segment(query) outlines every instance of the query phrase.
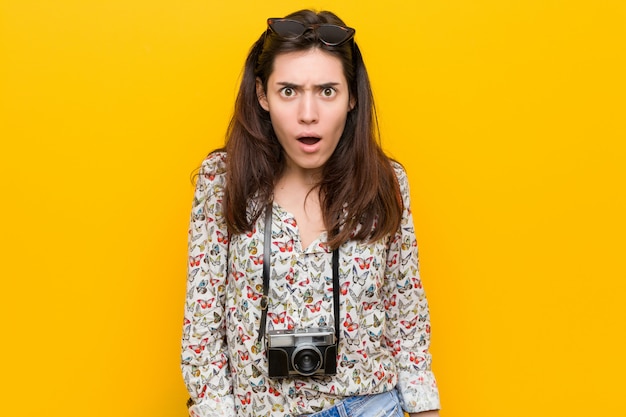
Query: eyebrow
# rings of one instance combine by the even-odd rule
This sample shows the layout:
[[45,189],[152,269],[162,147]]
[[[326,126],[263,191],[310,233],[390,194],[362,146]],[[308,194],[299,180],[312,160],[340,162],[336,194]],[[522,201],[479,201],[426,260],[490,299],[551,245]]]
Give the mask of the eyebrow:
[[[341,85],[341,83],[337,82],[326,82],[328,83],[317,84],[313,86],[317,88],[320,89]],[[285,87],[298,88],[302,88],[302,85],[294,84],[296,83],[286,82],[277,82],[277,85]]]

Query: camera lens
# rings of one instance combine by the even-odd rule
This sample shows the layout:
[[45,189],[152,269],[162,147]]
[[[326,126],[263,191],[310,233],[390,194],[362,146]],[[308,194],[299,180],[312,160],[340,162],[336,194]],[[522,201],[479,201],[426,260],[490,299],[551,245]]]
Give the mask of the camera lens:
[[299,373],[306,376],[314,374],[322,366],[322,358],[318,349],[313,346],[299,346],[293,353],[293,368]]

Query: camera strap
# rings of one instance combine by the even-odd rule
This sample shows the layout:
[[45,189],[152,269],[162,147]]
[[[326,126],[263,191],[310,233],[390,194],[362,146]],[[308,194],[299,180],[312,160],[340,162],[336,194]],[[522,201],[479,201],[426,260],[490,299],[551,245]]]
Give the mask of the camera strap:
[[[271,273],[271,248],[272,226],[272,214],[273,206],[270,202],[266,207],[265,212],[264,247],[263,260],[263,295],[261,299],[261,305],[262,313],[260,321],[260,325],[258,341],[263,338],[266,330],[267,312],[269,304],[269,285]],[[334,248],[332,258],[333,306],[334,310],[335,332],[335,344],[339,345],[340,328],[339,324],[340,322],[339,265],[339,250]]]

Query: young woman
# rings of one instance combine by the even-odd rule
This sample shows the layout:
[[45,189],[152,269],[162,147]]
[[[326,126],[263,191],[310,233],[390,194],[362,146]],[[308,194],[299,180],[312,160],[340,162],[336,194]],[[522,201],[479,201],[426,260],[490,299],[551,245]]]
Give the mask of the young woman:
[[407,177],[402,167],[385,156],[377,142],[377,128],[369,80],[359,48],[353,38],[355,32],[332,13],[303,10],[281,19],[268,19],[268,29],[254,44],[248,56],[225,149],[212,152],[203,163],[198,176],[189,233],[188,285],[182,344],[182,371],[190,396],[190,416],[271,416],[276,417],[317,416],[402,416],[404,412],[422,417],[438,415],[439,399],[428,350],[430,332],[428,307],[418,270],[417,248],[410,209]]

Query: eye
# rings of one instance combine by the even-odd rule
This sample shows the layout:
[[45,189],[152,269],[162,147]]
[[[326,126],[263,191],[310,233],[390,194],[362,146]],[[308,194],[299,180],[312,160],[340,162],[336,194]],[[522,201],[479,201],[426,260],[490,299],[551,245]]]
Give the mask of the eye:
[[322,90],[322,95],[325,97],[332,97],[336,94],[336,90],[334,88],[330,87],[327,87]]
[[280,90],[281,95],[282,95],[286,97],[291,97],[295,95],[295,90],[291,87],[285,87]]

